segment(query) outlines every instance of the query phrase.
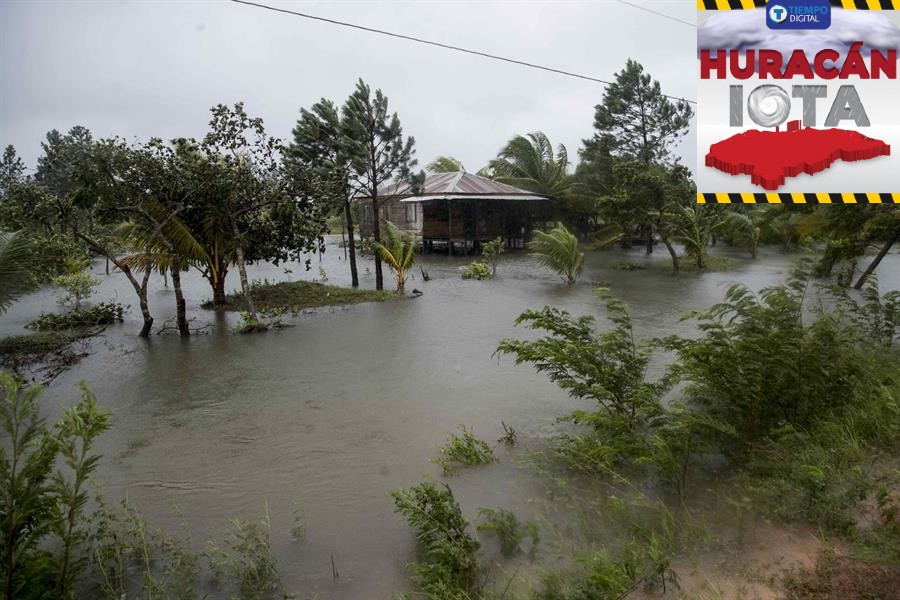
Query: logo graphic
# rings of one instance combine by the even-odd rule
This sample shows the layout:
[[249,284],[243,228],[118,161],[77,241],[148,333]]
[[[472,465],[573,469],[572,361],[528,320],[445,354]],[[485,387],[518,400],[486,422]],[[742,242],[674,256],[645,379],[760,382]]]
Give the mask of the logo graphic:
[[[823,195],[894,194],[900,162],[896,149],[900,143],[900,115],[895,106],[900,94],[900,81],[897,77],[900,42],[900,10],[860,11],[832,8],[828,0],[775,0],[760,10],[700,10],[697,54],[700,78],[697,101],[698,136],[697,185],[702,197],[728,202],[728,194],[774,196],[776,202],[797,194],[800,202]],[[819,29],[812,34],[802,29]]]
[[773,23],[780,24],[784,22],[787,18],[787,9],[780,5],[775,5],[769,8],[769,17]]
[[769,29],[778,30],[822,30],[827,29],[831,26],[832,8],[829,0],[779,0],[774,4],[770,4],[766,10],[766,22]]

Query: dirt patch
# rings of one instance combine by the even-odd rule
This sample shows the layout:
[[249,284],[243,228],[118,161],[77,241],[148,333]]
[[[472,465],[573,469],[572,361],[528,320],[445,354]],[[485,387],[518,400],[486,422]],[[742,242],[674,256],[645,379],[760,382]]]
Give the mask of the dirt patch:
[[785,583],[786,593],[784,597],[790,600],[896,600],[900,584],[900,565],[888,565],[852,559],[846,556],[820,561],[815,569],[808,569],[788,577]]
[[678,576],[679,590],[666,593],[644,591],[630,597],[643,600],[660,599],[722,600],[726,599],[757,600],[777,600],[784,598],[783,587],[784,575],[793,572],[805,572],[814,568],[823,543],[812,528],[784,525],[761,520],[746,524],[744,530],[712,543],[710,549],[678,558],[672,565]]

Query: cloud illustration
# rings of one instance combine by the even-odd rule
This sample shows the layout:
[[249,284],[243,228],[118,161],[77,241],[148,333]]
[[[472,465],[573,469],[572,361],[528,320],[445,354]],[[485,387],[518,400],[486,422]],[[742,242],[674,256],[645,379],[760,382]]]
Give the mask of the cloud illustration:
[[886,17],[878,11],[864,11],[836,9],[832,11],[832,22],[830,28],[825,30],[772,30],[767,27],[763,9],[750,10],[718,11],[698,28],[698,57],[700,50],[735,49],[743,52],[750,49],[768,49],[780,51],[786,62],[795,48],[802,48],[811,60],[819,50],[834,49],[842,55],[837,65],[842,64],[852,44],[858,41],[863,41],[862,55],[868,56],[871,49],[886,50],[900,48],[900,30]]

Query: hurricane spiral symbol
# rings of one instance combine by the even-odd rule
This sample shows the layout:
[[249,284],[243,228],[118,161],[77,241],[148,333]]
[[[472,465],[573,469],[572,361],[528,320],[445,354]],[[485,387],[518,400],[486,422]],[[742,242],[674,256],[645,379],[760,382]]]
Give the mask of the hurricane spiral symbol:
[[748,98],[748,111],[753,117],[755,122],[763,127],[774,127],[786,121],[789,116],[791,105],[790,98],[784,89],[776,85],[763,85],[756,89]]

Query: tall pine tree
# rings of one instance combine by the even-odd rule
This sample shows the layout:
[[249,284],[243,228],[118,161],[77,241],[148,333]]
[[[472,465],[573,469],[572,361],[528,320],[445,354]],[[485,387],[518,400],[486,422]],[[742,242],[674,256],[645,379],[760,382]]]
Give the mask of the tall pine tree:
[[[411,180],[411,169],[417,162],[414,158],[414,137],[404,138],[400,121],[396,113],[389,114],[387,98],[379,88],[373,95],[370,88],[361,78],[342,109],[342,145],[348,154],[350,168],[349,177],[350,186],[358,196],[371,199],[374,217],[373,236],[376,242],[381,242],[380,214],[381,202],[380,192],[386,184]],[[382,263],[376,254],[375,263],[376,289],[383,290],[383,274]]]

